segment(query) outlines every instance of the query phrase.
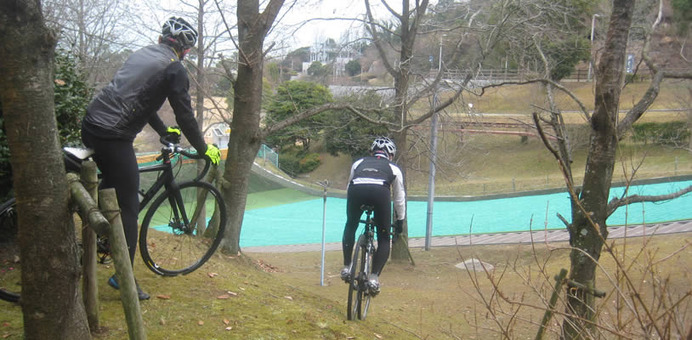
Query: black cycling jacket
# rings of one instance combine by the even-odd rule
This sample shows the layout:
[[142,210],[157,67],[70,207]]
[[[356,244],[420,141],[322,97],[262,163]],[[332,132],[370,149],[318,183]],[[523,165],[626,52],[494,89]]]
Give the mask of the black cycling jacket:
[[382,156],[369,156],[360,159],[353,163],[351,169],[347,188],[352,185],[379,185],[391,188],[397,219],[404,220],[406,215],[405,194],[403,179],[403,174],[398,166]]
[[193,113],[189,91],[189,81],[187,73],[176,53],[170,46],[161,44],[147,46],[133,53],[115,75],[113,79],[91,102],[87,108],[87,113],[83,121],[83,126],[94,134],[103,138],[123,139],[132,141],[148,122],[160,136],[166,134],[166,126],[156,114],[167,98],[174,111],[177,123],[192,146],[200,153],[206,152],[206,145]]

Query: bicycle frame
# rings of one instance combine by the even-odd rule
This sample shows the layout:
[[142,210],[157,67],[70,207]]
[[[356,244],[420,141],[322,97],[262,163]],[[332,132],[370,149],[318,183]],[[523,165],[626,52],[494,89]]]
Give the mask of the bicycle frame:
[[[193,155],[176,146],[170,144],[166,147],[162,148],[161,155],[156,160],[162,160],[162,163],[139,168],[139,173],[161,172],[154,183],[146,191],[141,189],[139,192],[142,196],[138,210],[143,211],[147,204],[153,200],[157,193],[163,188],[177,193],[175,196],[170,198],[173,211],[174,220],[183,222],[182,225],[189,225],[190,220],[183,206],[183,199],[178,190],[178,186],[173,173],[173,168],[172,159],[173,155],[177,153],[192,158]],[[208,171],[210,163],[206,162],[205,167],[193,181],[199,181]],[[184,230],[186,233],[191,231]]]
[[139,168],[139,173],[161,172],[162,173],[150,187],[146,190],[140,189],[139,193],[142,195],[139,208],[141,212],[150,201],[154,198],[156,194],[162,187],[166,186],[166,190],[176,186],[173,174],[173,169],[170,158],[165,159],[163,163]]
[[[140,198],[139,211],[144,211],[146,206],[155,198],[157,193],[162,189],[169,190],[177,192],[178,186],[173,173],[173,165],[172,160],[177,153],[192,159],[201,159],[202,155],[191,154],[178,146],[161,139],[162,144],[161,155],[155,159],[162,162],[157,164],[141,167],[137,170],[139,174],[148,173],[161,173],[147,190],[139,189]],[[90,149],[68,148],[64,148],[66,167],[71,171],[78,171],[82,161],[90,157],[91,153]],[[184,225],[188,225],[189,218],[183,208],[183,201],[178,191],[178,194],[171,198],[172,213],[177,221],[182,221]],[[210,163],[206,162],[204,168],[193,181],[199,181],[209,171]]]

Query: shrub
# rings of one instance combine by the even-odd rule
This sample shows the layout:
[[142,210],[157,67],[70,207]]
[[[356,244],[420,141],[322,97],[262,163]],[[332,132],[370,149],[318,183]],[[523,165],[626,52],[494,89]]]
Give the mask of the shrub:
[[685,122],[677,121],[672,122],[664,122],[660,123],[654,122],[641,123],[633,125],[633,132],[632,137],[635,142],[641,142],[645,144],[652,143],[662,145],[673,145],[673,146],[685,144],[690,135],[690,130]]
[[314,170],[322,163],[319,154],[305,151],[299,147],[289,147],[282,150],[279,155],[279,167],[281,170],[294,177]]

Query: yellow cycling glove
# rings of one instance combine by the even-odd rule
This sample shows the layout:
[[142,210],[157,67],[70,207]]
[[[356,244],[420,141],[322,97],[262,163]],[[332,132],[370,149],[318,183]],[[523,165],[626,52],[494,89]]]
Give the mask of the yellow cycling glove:
[[213,165],[218,165],[218,164],[220,160],[220,151],[216,145],[212,144],[207,144],[207,149],[205,153],[205,154],[210,160]]
[[180,143],[181,131],[177,126],[170,126],[172,127],[168,127],[166,131],[166,135],[164,137],[165,140],[171,143],[177,144]]

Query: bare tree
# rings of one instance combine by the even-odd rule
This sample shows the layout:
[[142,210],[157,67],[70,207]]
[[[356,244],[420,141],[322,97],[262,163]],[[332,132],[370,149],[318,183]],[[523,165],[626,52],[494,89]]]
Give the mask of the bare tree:
[[[557,132],[564,131],[564,125],[555,106],[551,105],[552,120],[543,120],[535,113],[534,120],[543,137],[544,143],[558,160],[568,187],[572,204],[572,223],[561,217],[570,233],[571,255],[570,285],[567,290],[567,309],[563,329],[563,337],[570,339],[591,338],[594,334],[596,309],[594,299],[596,288],[596,271],[603,247],[608,247],[606,242],[608,235],[606,219],[619,207],[636,202],[671,199],[692,190],[692,186],[670,195],[649,197],[635,196],[625,196],[608,201],[611,187],[618,144],[636,121],[646,112],[660,91],[660,85],[664,78],[692,79],[692,72],[670,72],[656,64],[647,54],[652,34],[648,34],[641,56],[652,73],[652,79],[648,90],[622,120],[618,117],[620,94],[624,84],[625,62],[628,40],[636,3],[625,0],[614,0],[608,31],[596,71],[595,110],[591,116],[581,103],[582,113],[587,117],[591,130],[591,136],[587,162],[582,186],[577,188],[572,178],[571,161],[566,145],[568,139],[566,134],[560,134],[556,145],[547,140],[543,124],[550,124]],[[568,92],[565,88],[544,78],[549,89],[553,87]],[[651,30],[655,30],[661,18],[660,6]],[[659,330],[653,329],[661,336]]]
[[22,264],[22,306],[24,318],[24,335],[26,339],[91,339],[85,312],[80,298],[78,252],[63,161],[59,147],[53,101],[53,59],[56,40],[55,34],[46,27],[39,1],[16,0],[0,2],[0,33],[3,38],[0,44],[0,73],[4,74],[0,81],[0,94],[14,171],[14,184],[19,214],[18,238]]
[[44,10],[49,26],[58,32],[58,47],[70,51],[77,57],[83,73],[89,76],[89,80],[95,84],[109,81],[114,71],[119,65],[121,61],[115,52],[132,45],[131,41],[127,41],[129,27],[124,24],[123,17],[130,17],[130,4],[124,0],[107,1],[91,0],[66,0],[62,1],[50,0],[46,2]]
[[246,202],[250,171],[262,141],[260,133],[260,111],[261,105],[263,68],[265,52],[263,48],[265,38],[284,4],[284,0],[271,0],[264,5],[264,10],[260,12],[260,2],[256,0],[237,0],[238,48],[239,55],[238,66],[238,73],[233,85],[234,91],[234,108],[225,171],[223,177],[222,193],[228,205],[229,227],[222,243],[222,250],[228,253],[236,254],[240,252],[239,239]]
[[[475,74],[481,67],[485,57],[492,51],[501,36],[507,29],[506,25],[514,14],[512,10],[513,1],[502,1],[498,3],[496,20],[491,24],[477,20],[477,16],[484,10],[488,10],[489,5],[479,5],[474,3],[460,4],[463,8],[454,20],[447,20],[455,24],[438,27],[425,23],[429,0],[401,0],[401,11],[394,10],[394,3],[399,1],[381,1],[394,20],[394,25],[389,25],[378,22],[375,17],[369,0],[364,0],[366,9],[365,23],[369,35],[387,72],[394,80],[394,96],[390,108],[394,117],[391,122],[365,115],[362,118],[373,123],[385,125],[391,132],[398,146],[397,161],[405,175],[413,157],[411,152],[414,144],[427,146],[427,143],[409,143],[410,128],[426,121],[458,100]],[[440,66],[432,80],[428,71],[424,72],[420,66],[415,66],[416,55],[417,41],[422,35],[441,44],[445,39],[451,51],[445,63],[439,62]],[[429,100],[433,103],[428,111],[414,113],[412,109],[420,100],[433,98],[443,77],[445,68],[449,65],[459,66],[463,48],[472,46],[478,53],[465,55],[467,59],[463,65],[466,69],[465,76],[454,83],[452,94],[439,101]],[[391,257],[395,260],[409,260],[407,242],[395,242],[392,249]],[[403,235],[399,236],[405,241],[408,236],[408,227],[405,223]],[[414,87],[414,83],[424,85]]]
[[[205,129],[209,127],[211,121],[221,121],[230,123],[231,117],[227,110],[221,110],[222,105],[214,100],[211,88],[213,84],[208,81],[210,74],[214,69],[214,64],[222,59],[218,57],[232,48],[230,30],[234,26],[226,26],[223,21],[222,13],[234,11],[227,4],[209,0],[179,0],[179,6],[168,15],[180,15],[186,18],[196,18],[198,32],[199,36],[196,48],[186,61],[191,70],[195,96],[195,108],[199,125]],[[211,117],[207,108],[209,101],[216,109],[212,112],[221,116]]]

